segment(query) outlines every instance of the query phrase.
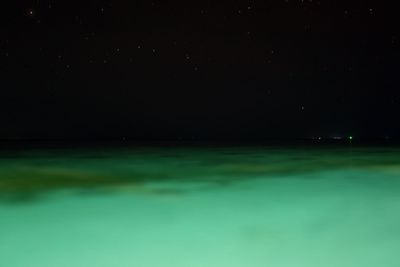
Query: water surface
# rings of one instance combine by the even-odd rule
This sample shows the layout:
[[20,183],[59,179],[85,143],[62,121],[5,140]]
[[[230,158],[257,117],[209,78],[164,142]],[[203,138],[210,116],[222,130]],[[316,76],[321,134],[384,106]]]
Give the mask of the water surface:
[[263,266],[283,267],[294,266],[400,266],[400,260],[400,168],[400,149],[384,147],[325,146],[325,147],[150,147],[67,149],[41,149],[0,152],[0,267],[95,267],[138,267]]

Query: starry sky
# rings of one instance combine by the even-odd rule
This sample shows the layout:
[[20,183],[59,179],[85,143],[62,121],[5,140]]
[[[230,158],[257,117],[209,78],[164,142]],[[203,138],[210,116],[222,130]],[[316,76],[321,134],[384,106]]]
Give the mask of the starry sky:
[[123,1],[101,0],[94,1],[29,0],[25,1],[12,1],[3,7],[0,47],[0,139],[127,138],[137,140],[212,140],[282,138],[303,138],[353,136],[368,138],[399,138],[400,134],[398,119],[400,112],[399,72],[400,68],[400,34],[398,24],[398,10],[388,1],[245,0],[161,1],[141,0]]

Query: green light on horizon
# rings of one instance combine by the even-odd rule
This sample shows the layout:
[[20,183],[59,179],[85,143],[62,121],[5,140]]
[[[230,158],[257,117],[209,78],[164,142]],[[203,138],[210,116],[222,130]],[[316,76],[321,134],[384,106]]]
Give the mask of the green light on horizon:
[[349,140],[353,140],[353,136],[349,136]]

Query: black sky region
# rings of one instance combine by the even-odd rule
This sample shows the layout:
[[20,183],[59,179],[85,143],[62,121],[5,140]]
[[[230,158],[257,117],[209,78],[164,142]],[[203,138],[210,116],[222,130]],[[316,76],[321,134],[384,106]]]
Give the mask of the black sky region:
[[345,136],[389,138],[400,138],[400,95],[399,91],[400,43],[398,11],[393,2],[364,0],[354,1],[281,0],[145,1],[113,1],[109,0],[87,1],[36,0],[32,1],[5,1],[2,8],[0,50],[0,139],[128,138],[138,140],[197,140],[226,139],[303,138]]

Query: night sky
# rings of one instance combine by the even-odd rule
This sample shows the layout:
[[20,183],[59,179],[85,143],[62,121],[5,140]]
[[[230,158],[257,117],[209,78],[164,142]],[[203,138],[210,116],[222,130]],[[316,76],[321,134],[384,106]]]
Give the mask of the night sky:
[[34,1],[9,1],[2,9],[0,47],[0,139],[91,139],[124,138],[136,140],[259,140],[271,138],[304,138],[346,136],[351,135],[362,138],[400,138],[400,74],[400,34],[397,8],[389,1],[360,0],[356,1],[272,0],[144,1],[81,1],[38,0]]

